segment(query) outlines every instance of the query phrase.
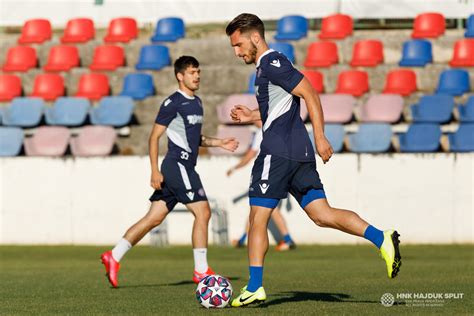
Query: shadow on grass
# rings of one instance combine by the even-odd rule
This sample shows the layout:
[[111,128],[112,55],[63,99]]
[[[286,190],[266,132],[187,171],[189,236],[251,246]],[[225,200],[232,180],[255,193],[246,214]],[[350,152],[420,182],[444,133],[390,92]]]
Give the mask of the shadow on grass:
[[[185,280],[181,281],[172,283],[152,284],[140,284],[120,286],[119,289],[136,288],[158,287],[169,286],[181,286],[193,284],[195,283],[191,280]],[[232,281],[241,279],[239,277],[227,277],[227,278]]]

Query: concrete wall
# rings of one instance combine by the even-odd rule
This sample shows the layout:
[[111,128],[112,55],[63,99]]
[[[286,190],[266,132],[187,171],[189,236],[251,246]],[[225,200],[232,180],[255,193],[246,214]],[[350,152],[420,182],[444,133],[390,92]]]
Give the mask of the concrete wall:
[[[0,159],[0,244],[114,244],[127,228],[146,212],[149,205],[148,198],[152,191],[149,185],[149,165],[147,157],[134,156],[80,159],[67,158],[63,159],[33,158],[24,157]],[[319,169],[330,203],[334,206],[356,210],[366,220],[381,228],[397,228],[401,234],[403,243],[473,243],[473,219],[473,176],[474,154],[420,154],[372,155],[338,154],[327,165],[319,164]],[[230,178],[225,177],[225,171],[237,162],[237,157],[213,157],[200,160],[197,167],[208,195],[219,200],[228,209],[231,239],[237,238],[243,230],[248,214],[247,198],[234,205],[231,199],[246,191],[249,180],[250,166],[238,172]],[[365,240],[335,231],[316,227],[292,200],[293,211],[284,213],[291,232],[298,243],[361,243]],[[191,214],[171,214],[168,218],[169,239],[172,244],[189,244],[192,219]],[[146,243],[150,240],[146,236],[142,242]]]

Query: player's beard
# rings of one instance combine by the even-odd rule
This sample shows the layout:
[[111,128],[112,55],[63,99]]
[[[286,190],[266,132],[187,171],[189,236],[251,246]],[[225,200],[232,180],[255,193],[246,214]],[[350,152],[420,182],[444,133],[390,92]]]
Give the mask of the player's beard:
[[257,51],[257,47],[251,42],[250,41],[251,47],[249,50],[248,57],[249,55],[249,60],[245,60],[246,65],[247,64],[251,64],[255,63]]

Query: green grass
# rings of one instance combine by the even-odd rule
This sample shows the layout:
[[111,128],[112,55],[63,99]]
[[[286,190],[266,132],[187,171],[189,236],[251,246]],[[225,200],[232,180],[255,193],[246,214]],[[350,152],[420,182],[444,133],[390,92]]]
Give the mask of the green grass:
[[[99,255],[107,247],[80,247],[66,246],[36,247],[0,246],[0,314],[151,314],[206,315],[218,313],[225,314],[258,314],[263,313],[271,315],[346,314],[468,314],[474,311],[473,291],[474,247],[470,245],[406,246],[402,248],[403,265],[399,276],[393,280],[387,279],[384,264],[373,247],[367,246],[301,246],[295,251],[284,253],[268,252],[264,274],[264,283],[268,298],[263,304],[242,309],[207,310],[199,306],[194,296],[195,285],[191,283],[192,265],[192,253],[190,247],[152,248],[146,246],[134,248],[122,262],[119,280],[121,288],[111,289],[105,279],[103,267],[99,261]],[[247,282],[247,255],[245,249],[209,248],[209,261],[216,271],[229,277],[236,292]],[[445,301],[442,307],[410,307],[402,301],[391,307],[383,307],[380,303],[381,295],[387,293],[464,293],[463,299]]]

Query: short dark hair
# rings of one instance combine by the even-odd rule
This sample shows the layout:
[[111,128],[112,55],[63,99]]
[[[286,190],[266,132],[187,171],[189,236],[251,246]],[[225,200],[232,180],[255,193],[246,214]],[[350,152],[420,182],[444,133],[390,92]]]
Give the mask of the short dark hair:
[[242,13],[236,17],[227,25],[226,30],[226,35],[231,36],[235,31],[239,30],[241,33],[245,33],[249,31],[254,30],[258,31],[261,37],[264,38],[265,29],[263,23],[259,17],[253,14],[247,13]]
[[191,56],[180,56],[174,63],[174,69],[175,75],[176,77],[178,73],[184,73],[184,72],[187,68],[191,66],[197,68],[199,67],[199,63],[197,59],[195,57]]

